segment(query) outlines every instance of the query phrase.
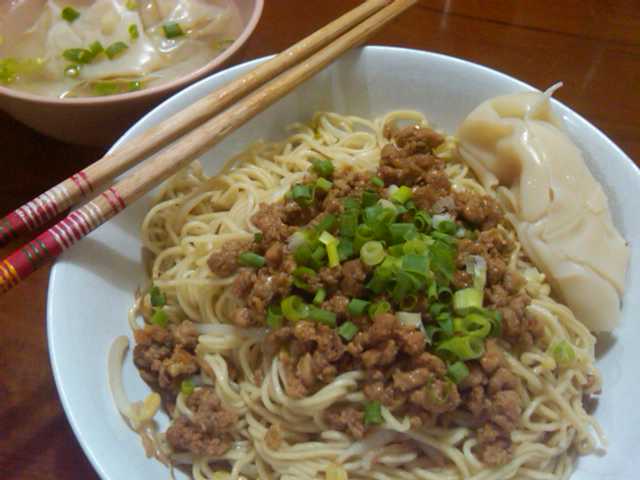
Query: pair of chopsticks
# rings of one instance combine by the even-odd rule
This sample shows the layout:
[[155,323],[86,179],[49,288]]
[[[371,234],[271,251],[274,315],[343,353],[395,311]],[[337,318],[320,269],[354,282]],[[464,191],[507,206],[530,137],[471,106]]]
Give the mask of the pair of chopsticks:
[[362,4],[241,77],[218,89],[97,161],[16,210],[0,221],[0,245],[23,233],[35,230],[67,209],[93,194],[98,186],[107,184],[120,174],[151,155],[157,154],[83,206],[74,210],[56,224],[0,262],[0,294],[9,290],[38,268],[47,260],[55,257],[114,216],[136,200],[218,143],[226,136],[318,72],[352,47],[357,46],[385,25],[414,4],[418,0],[368,0]]

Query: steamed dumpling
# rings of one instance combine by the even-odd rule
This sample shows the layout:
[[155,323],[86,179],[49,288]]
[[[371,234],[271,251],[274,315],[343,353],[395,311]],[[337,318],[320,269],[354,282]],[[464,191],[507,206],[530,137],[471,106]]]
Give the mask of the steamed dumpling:
[[629,258],[629,249],[612,222],[607,200],[602,188],[589,171],[580,151],[563,131],[561,122],[552,112],[549,98],[542,93],[533,92],[497,97],[484,102],[473,111],[459,127],[460,154],[475,172],[486,188],[496,189],[526,253],[547,275],[555,291],[591,331],[611,331],[619,322],[620,300],[624,291],[626,270]]

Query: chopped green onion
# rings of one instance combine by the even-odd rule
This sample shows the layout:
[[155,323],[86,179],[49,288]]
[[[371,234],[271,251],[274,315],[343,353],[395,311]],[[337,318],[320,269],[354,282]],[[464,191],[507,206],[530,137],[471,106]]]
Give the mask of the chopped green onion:
[[364,421],[365,425],[379,424],[383,423],[383,418],[381,412],[381,405],[379,401],[371,401],[369,402],[365,402],[364,407]]
[[254,241],[255,243],[259,243],[262,242],[263,238],[263,233],[261,232],[256,232],[258,233],[254,233]]
[[340,235],[346,237],[352,238],[355,236],[358,223],[358,215],[354,213],[346,213],[340,216]]
[[372,266],[376,265],[382,262],[385,256],[384,248],[381,242],[375,241],[369,241],[364,243],[360,250],[360,257],[363,262],[367,265]]
[[371,184],[377,187],[384,187],[384,182],[380,177],[376,176],[375,176],[371,178]]
[[326,249],[321,245],[319,245],[312,253],[311,258],[311,260],[310,264],[315,268],[319,268],[321,266],[322,262],[326,256]]
[[313,301],[314,304],[319,306],[325,300],[326,296],[326,291],[324,288],[320,288],[316,293],[314,296]]
[[414,273],[422,277],[426,277],[429,272],[429,257],[425,255],[420,255],[410,254],[402,256],[402,267],[403,271],[407,272]]
[[432,223],[431,217],[425,211],[421,210],[414,215],[413,221],[419,231],[425,231],[429,229]]
[[243,265],[256,268],[259,268],[265,265],[266,261],[264,257],[253,252],[248,251],[241,253],[238,257],[238,262]]
[[447,370],[447,375],[454,383],[459,384],[463,380],[469,375],[469,370],[465,363],[460,361],[457,361],[449,366]]
[[389,312],[391,309],[391,305],[386,301],[381,301],[370,305],[368,309],[369,317],[373,318],[378,315]]
[[91,53],[92,57],[95,57],[104,51],[104,48],[100,41],[94,41],[89,45],[88,49]]
[[313,260],[311,247],[306,243],[304,243],[294,250],[294,259],[296,263],[302,265],[306,265],[310,264]]
[[305,304],[301,297],[296,295],[292,295],[287,297],[281,301],[281,307],[283,315],[290,321],[295,322],[307,318],[309,315],[309,306]]
[[400,243],[410,239],[416,235],[417,231],[416,226],[412,223],[393,223],[388,226],[392,239],[392,243]]
[[457,358],[464,361],[474,359],[481,357],[484,352],[484,348],[483,341],[478,337],[466,335],[468,336],[454,337],[443,341],[437,345],[436,349],[440,352],[446,352],[452,354]]
[[465,288],[455,292],[453,295],[453,308],[456,313],[460,315],[465,315],[474,309],[481,308],[483,299],[483,292],[474,288]]
[[343,204],[344,210],[347,213],[353,213],[357,214],[360,210],[361,209],[361,205],[358,199],[352,197],[348,197],[343,200]]
[[126,3],[126,8],[129,10],[133,11],[137,9],[138,8],[138,4],[136,0],[127,0]]
[[379,198],[378,194],[376,192],[369,190],[365,190],[362,194],[362,207],[364,208],[369,207],[374,205],[378,202]]
[[350,321],[348,321],[339,326],[337,331],[340,336],[346,340],[349,341],[355,336],[359,329],[355,324]]
[[133,40],[135,40],[139,38],[139,33],[138,28],[136,24],[131,24],[130,26],[129,24],[128,30],[130,37]]
[[270,305],[267,310],[267,315],[266,322],[269,327],[273,329],[281,328],[283,321],[283,315],[280,306],[276,305]]
[[321,177],[316,180],[316,187],[324,191],[329,191],[331,188],[333,184],[332,182],[326,179]]
[[429,246],[427,242],[419,238],[415,238],[404,243],[402,247],[403,252],[408,255],[423,255],[427,254],[429,250]]
[[399,303],[403,300],[406,295],[411,292],[413,284],[412,279],[408,273],[403,271],[398,271],[395,278],[396,282],[395,285],[391,293],[394,300]]
[[23,75],[30,75],[35,73],[42,69],[45,61],[41,58],[26,58],[18,59],[9,57],[9,58],[0,59],[0,82],[6,84],[10,84],[14,82]]
[[165,38],[170,39],[185,35],[181,27],[178,23],[174,22],[168,22],[163,25],[164,34],[165,33]]
[[574,361],[576,357],[575,351],[571,345],[565,340],[560,341],[555,343],[550,347],[550,351],[553,357],[557,364],[561,367],[565,367],[571,365]]
[[94,56],[91,51],[86,49],[77,48],[65,49],[62,54],[64,58],[72,62],[79,64],[85,64],[90,63]]
[[112,60],[117,56],[124,52],[128,47],[124,42],[118,41],[108,46],[105,51],[106,54],[109,59]]
[[359,252],[362,246],[367,242],[374,238],[374,233],[372,229],[368,226],[364,224],[362,224],[357,227],[353,245],[355,250]]
[[452,280],[455,267],[455,248],[441,241],[436,241],[430,246],[432,270],[440,274],[449,281]]
[[458,227],[453,220],[450,214],[444,213],[446,214],[440,214],[434,215],[432,220],[433,226],[436,230],[442,233],[449,235],[456,233]]
[[168,316],[166,312],[161,308],[155,310],[151,318],[151,323],[161,327],[166,327],[168,323]]
[[331,177],[334,171],[334,167],[331,161],[326,159],[316,159],[311,162],[312,164],[312,169],[321,177],[327,178]]
[[336,221],[336,217],[332,214],[326,214],[320,221],[316,227],[316,232],[321,233],[324,231],[328,231],[332,228]]
[[402,204],[409,200],[412,195],[412,191],[410,187],[404,185],[401,186],[390,195],[389,198],[394,201]]
[[489,319],[477,313],[471,313],[463,318],[455,318],[453,321],[453,330],[467,335],[480,338],[484,338],[488,336],[491,330],[491,323]]
[[66,7],[61,10],[61,18],[65,20],[70,23],[74,21],[80,16],[80,12],[69,6]]
[[353,316],[358,316],[364,314],[370,302],[368,301],[356,298],[352,298],[348,305],[348,312]]
[[166,297],[157,286],[153,286],[150,292],[150,302],[153,307],[163,307],[166,303]]
[[313,200],[314,194],[313,190],[310,186],[306,185],[299,184],[292,187],[291,192],[292,199],[298,203],[303,206],[309,205]]
[[181,382],[180,390],[183,395],[188,396],[192,394],[195,388],[195,386],[192,380],[190,379],[186,379]]
[[293,283],[295,286],[304,290],[310,291],[311,289],[310,285],[304,280],[308,278],[312,278],[316,276],[316,272],[310,268],[302,266],[298,267],[292,272],[294,277]]
[[312,320],[327,325],[331,327],[335,327],[336,323],[336,314],[331,311],[313,306],[309,306],[309,312],[308,317]]
[[64,73],[64,75],[70,78],[76,78],[78,77],[80,73],[80,69],[79,65],[69,65],[65,68]]
[[120,93],[120,89],[117,83],[111,82],[95,82],[92,86],[94,93],[98,95],[111,95],[115,94]]
[[337,248],[338,242],[336,238],[328,232],[326,231],[319,236],[319,241],[325,245],[327,252],[329,267],[334,267],[340,265],[340,259]]
[[352,257],[354,253],[353,243],[351,240],[344,238],[340,238],[338,246],[338,251],[339,257],[341,262],[345,261]]

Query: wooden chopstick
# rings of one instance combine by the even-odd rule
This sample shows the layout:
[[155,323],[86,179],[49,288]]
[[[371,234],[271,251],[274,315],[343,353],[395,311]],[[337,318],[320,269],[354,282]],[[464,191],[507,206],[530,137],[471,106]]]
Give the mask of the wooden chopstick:
[[96,228],[107,221],[161,182],[187,165],[257,114],[321,70],[346,51],[362,42],[394,18],[414,4],[418,0],[394,0],[391,4],[365,20],[301,63],[280,75],[225,111],[186,134],[177,142],[169,146],[87,204],[73,211],[69,215],[29,243],[17,250],[0,263],[0,293],[6,292],[35,270],[46,260],[55,257]]
[[99,186],[105,186],[117,176],[203,122],[292,66],[296,64],[391,2],[393,0],[368,0],[362,4],[285,50],[271,60],[265,62],[241,77],[215,90],[170,118],[144,132],[120,147],[114,152],[105,156],[85,169],[76,173],[31,201],[23,205],[0,220],[0,247],[23,233],[34,231],[83,199],[92,196]]

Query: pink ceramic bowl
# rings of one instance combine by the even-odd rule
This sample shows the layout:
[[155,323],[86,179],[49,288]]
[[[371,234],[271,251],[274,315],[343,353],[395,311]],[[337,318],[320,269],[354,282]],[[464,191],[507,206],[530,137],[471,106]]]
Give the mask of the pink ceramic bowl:
[[181,89],[210,74],[227,60],[245,43],[256,27],[262,13],[264,0],[234,0],[239,12],[243,28],[239,36],[225,51],[201,68],[171,82],[140,91],[103,97],[94,97],[62,99],[39,96],[21,92],[0,86],[0,108],[21,122],[44,134],[69,143],[92,145],[110,145],[139,118],[162,100]]

